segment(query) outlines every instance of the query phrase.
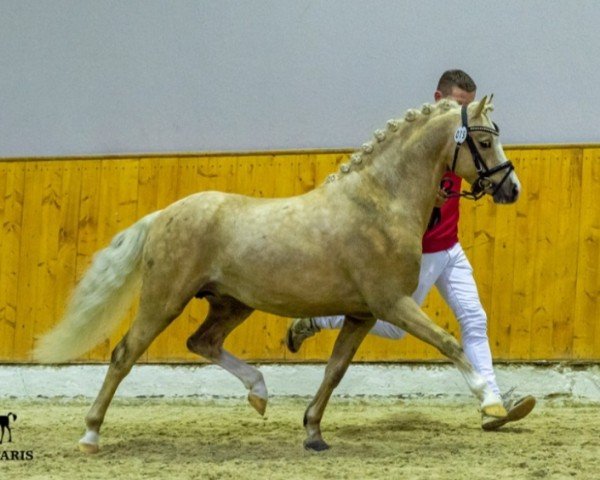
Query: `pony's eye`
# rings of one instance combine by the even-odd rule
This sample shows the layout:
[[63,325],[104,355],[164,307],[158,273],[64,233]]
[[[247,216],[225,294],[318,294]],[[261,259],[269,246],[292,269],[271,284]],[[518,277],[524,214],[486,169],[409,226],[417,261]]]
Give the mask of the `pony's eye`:
[[491,147],[491,141],[480,141],[479,143],[480,145],[483,149],[487,149]]

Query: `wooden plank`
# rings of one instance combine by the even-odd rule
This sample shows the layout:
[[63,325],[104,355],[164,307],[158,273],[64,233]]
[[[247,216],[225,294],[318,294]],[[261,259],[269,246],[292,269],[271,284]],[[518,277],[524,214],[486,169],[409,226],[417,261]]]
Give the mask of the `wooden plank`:
[[510,358],[511,334],[514,323],[514,311],[519,302],[515,302],[515,293],[513,287],[515,280],[515,276],[519,275],[519,252],[515,247],[516,239],[520,234],[517,227],[520,211],[526,210],[528,184],[529,180],[528,172],[523,164],[527,161],[521,157],[521,152],[513,152],[511,158],[515,166],[515,170],[522,184],[522,191],[521,196],[517,203],[512,205],[505,205],[497,207],[496,228],[497,243],[494,250],[492,296],[492,305],[488,315],[488,332],[493,358],[497,360]]
[[[76,282],[77,274],[78,248],[78,239],[80,208],[80,201],[82,178],[82,171],[85,167],[85,161],[63,161],[58,163],[62,176],[60,195],[60,209],[56,225],[48,231],[48,235],[57,238],[55,258],[53,286],[48,293],[54,300],[54,310],[50,314],[45,324],[49,327],[59,321]],[[42,333],[37,327],[38,334]]]
[[600,185],[600,149],[585,149],[583,155],[581,209],[579,228],[579,251],[577,277],[575,315],[573,326],[573,358],[577,359],[596,360],[600,358],[600,329],[598,322],[600,307],[600,211],[597,205],[597,195]]
[[529,359],[536,359],[543,358],[552,344],[552,322],[549,315],[553,301],[552,297],[553,293],[550,287],[552,279],[555,278],[556,256],[548,256],[544,253],[554,249],[558,228],[555,212],[559,210],[558,200],[559,188],[559,180],[552,177],[557,165],[547,156],[547,152],[540,152],[540,164],[537,174],[540,183],[538,207],[536,219],[531,220],[544,219],[537,229],[533,254],[533,285],[532,298],[533,302],[530,323],[530,346]]
[[33,162],[26,167],[23,220],[23,230],[31,233],[22,237],[19,271],[18,297],[19,307],[17,313],[17,320],[15,340],[15,355],[22,360],[29,359],[34,343],[34,334],[36,330],[45,331],[48,314],[54,307],[49,305],[53,297],[49,297],[48,288],[51,288],[53,263],[52,252],[56,250],[54,243],[48,233],[54,226],[59,208],[57,186],[58,179],[54,178],[56,168],[52,164]]
[[552,282],[551,295],[553,302],[551,306],[552,340],[547,352],[541,354],[540,358],[567,360],[572,358],[573,326],[575,311],[577,276],[577,259],[579,255],[579,232],[576,226],[580,224],[581,204],[581,195],[583,154],[581,149],[574,148],[562,152],[550,151],[546,153],[558,167],[558,171],[552,179],[559,185],[558,195],[558,210],[553,213],[557,227],[556,238],[550,252],[555,254],[550,256],[555,262],[554,271],[549,273],[550,282]]
[[[30,234],[24,234],[21,239],[21,243],[19,251],[19,272],[17,298],[17,309],[15,323],[14,351],[15,359],[26,360],[27,345],[25,345],[23,330],[35,320],[32,299],[34,292],[33,284],[35,277],[35,268],[36,256],[34,251],[37,240],[46,240],[39,237],[34,241],[34,236]],[[23,196],[22,232],[34,232],[39,231],[39,214],[38,209],[41,204],[42,189],[38,179],[38,164],[30,161],[25,168]]]
[[540,176],[543,166],[540,160],[540,152],[536,150],[526,150],[512,155],[518,166],[518,173],[522,186],[521,199],[515,204],[516,212],[515,227],[516,233],[514,241],[515,268],[512,287],[513,295],[512,304],[513,318],[504,319],[503,325],[496,330],[502,342],[508,342],[508,350],[504,359],[519,359],[526,360],[530,358],[530,343],[531,319],[533,315],[533,304],[535,268],[536,255],[540,253],[537,249],[537,232],[539,227],[540,191]]
[[23,233],[22,224],[25,168],[23,163],[16,163],[6,164],[2,163],[0,167],[0,224],[2,228],[2,241],[0,245],[0,360],[5,361],[20,359],[20,355],[15,350],[15,338],[17,326],[17,310],[19,305],[18,292],[20,257],[20,248]]
[[[78,227],[77,232],[77,255],[75,269],[76,283],[79,282],[89,267],[96,252],[103,245],[98,236],[98,226],[100,222],[100,188],[102,176],[102,160],[85,161],[81,168],[81,179],[79,199]],[[87,360],[91,359],[91,352],[82,357]],[[69,299],[66,298],[62,302],[64,306]]]
[[[7,287],[13,282],[8,273],[9,267],[5,264],[10,249],[7,244],[3,241],[0,245],[0,360],[7,359],[13,354],[14,341],[14,337],[16,325],[15,321],[10,319],[8,310],[10,310],[9,303],[6,293]],[[8,175],[8,171],[6,164],[0,164],[0,224],[2,228],[3,237],[8,236],[12,230],[15,230],[8,218],[13,213],[9,205],[7,208],[7,200],[10,195],[7,191]]]
[[[589,241],[590,248],[586,254],[586,258],[588,261],[588,269],[586,273],[587,295],[591,304],[589,313],[591,317],[596,319],[596,323],[594,327],[595,338],[593,346],[592,358],[596,360],[600,360],[600,327],[597,320],[600,318],[600,210],[596,203],[595,208],[590,213],[589,223],[590,227],[590,233],[589,237],[595,241]],[[590,159],[590,168],[591,172],[588,171],[590,177],[591,191],[597,194],[600,190],[600,148],[590,149],[587,153]]]

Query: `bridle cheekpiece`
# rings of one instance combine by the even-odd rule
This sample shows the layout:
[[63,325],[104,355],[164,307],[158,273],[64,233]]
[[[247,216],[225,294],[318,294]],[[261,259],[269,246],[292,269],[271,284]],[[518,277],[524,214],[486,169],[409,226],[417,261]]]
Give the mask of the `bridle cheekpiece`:
[[[485,132],[495,136],[499,136],[499,129],[497,125],[493,123],[494,128],[482,126],[468,126],[467,106],[463,105],[461,109],[461,119],[462,123],[455,133],[454,138],[456,145],[451,170],[454,174],[460,148],[466,142],[469,149],[478,174],[478,179],[471,185],[471,191],[464,191],[460,193],[449,193],[449,196],[459,196],[475,200],[482,198],[485,195],[488,188],[492,187],[492,196],[498,191],[514,169],[514,165],[510,161],[506,161],[492,168],[488,168],[480,154],[470,133],[473,132]],[[507,170],[501,181],[495,184],[489,177],[502,170]]]

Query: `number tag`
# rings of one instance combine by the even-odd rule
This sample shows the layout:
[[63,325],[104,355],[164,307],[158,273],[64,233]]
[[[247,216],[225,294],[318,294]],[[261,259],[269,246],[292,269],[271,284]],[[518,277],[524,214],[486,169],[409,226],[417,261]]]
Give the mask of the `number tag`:
[[455,141],[457,144],[461,144],[466,140],[467,136],[467,130],[465,126],[460,126],[457,130],[454,136]]

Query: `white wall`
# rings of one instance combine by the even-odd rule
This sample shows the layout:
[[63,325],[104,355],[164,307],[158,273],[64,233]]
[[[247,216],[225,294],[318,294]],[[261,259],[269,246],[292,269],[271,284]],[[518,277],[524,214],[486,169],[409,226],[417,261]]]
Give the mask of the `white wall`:
[[[396,397],[467,397],[473,400],[464,380],[453,364],[420,365],[416,364],[353,364],[335,391],[333,396],[346,396],[371,395]],[[238,379],[217,365],[136,365],[120,386],[116,396],[123,397],[155,396],[176,397],[245,397],[248,393]],[[95,395],[106,374],[107,365],[73,365],[57,367],[34,365],[0,365],[0,399],[48,397],[74,397]],[[539,399],[550,398],[567,400],[600,401],[600,365],[588,365],[585,369],[559,364],[542,365],[495,364],[498,382],[503,389],[515,387],[520,394],[531,394]],[[258,366],[264,377],[271,396],[309,396],[318,389],[323,377],[324,365],[267,364]]]
[[599,142],[600,82],[600,2],[581,0],[438,0],[232,0],[165,1],[157,0],[0,0],[0,157],[105,153],[284,149],[358,146],[389,118],[430,100],[439,74],[447,68],[462,67],[476,79],[480,93],[495,92],[495,120],[501,125],[504,143],[544,143]]

